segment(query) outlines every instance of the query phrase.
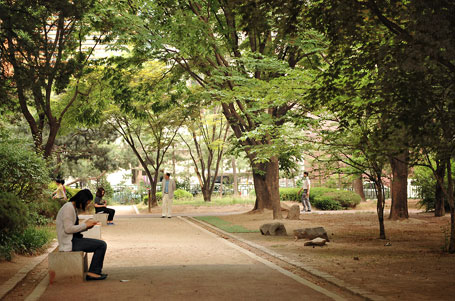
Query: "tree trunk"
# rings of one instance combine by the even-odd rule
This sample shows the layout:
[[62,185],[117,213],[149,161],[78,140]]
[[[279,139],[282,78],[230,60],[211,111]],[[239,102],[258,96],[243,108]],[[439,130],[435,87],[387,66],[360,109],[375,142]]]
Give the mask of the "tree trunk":
[[234,196],[238,196],[238,178],[237,174],[236,161],[234,157],[232,157],[232,161],[233,177],[233,192]]
[[202,193],[204,201],[207,202],[211,202],[211,195],[210,191],[208,187],[203,187],[202,189]]
[[440,217],[445,216],[445,205],[444,203],[445,199],[443,190],[439,184],[438,181],[441,183],[444,183],[445,173],[445,167],[443,163],[442,165],[440,160],[436,160],[436,167],[435,174],[437,181],[435,185],[435,217]]
[[366,201],[366,200],[363,188],[363,180],[362,175],[360,175],[354,180],[352,185],[353,187],[354,192],[358,194],[361,197],[362,201]]
[[270,161],[266,163],[258,164],[252,164],[253,168],[253,176],[254,184],[256,195],[256,200],[254,210],[270,209],[273,210],[273,219],[282,219],[280,202],[279,193],[279,169],[278,160],[276,157],[272,157]]
[[390,212],[389,219],[397,220],[398,219],[409,218],[407,200],[407,190],[408,168],[408,152],[407,150],[402,153],[396,156],[390,158],[390,162],[392,170],[392,197],[391,208]]
[[446,166],[447,170],[448,192],[448,201],[450,208],[451,220],[450,224],[451,226],[449,242],[449,246],[448,250],[451,254],[455,253],[455,224],[454,195],[454,191],[452,174],[451,167],[451,161],[450,157],[447,161],[447,165]]
[[381,239],[386,239],[384,223],[384,211],[385,197],[384,193],[383,184],[381,180],[375,180],[375,185],[377,192],[377,211],[379,223],[380,236],[378,237]]

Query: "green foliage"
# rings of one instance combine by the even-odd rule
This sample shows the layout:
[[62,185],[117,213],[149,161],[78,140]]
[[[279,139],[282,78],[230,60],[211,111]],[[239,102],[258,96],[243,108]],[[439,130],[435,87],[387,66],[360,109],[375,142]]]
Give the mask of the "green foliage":
[[[174,199],[177,200],[186,199],[191,200],[193,197],[193,195],[189,192],[185,190],[181,189],[177,189],[174,193]],[[157,201],[162,201],[162,192],[160,191],[156,193],[156,197]],[[144,199],[144,203],[147,204],[148,202],[148,196],[145,196]]]
[[15,249],[16,253],[24,255],[34,255],[38,251],[39,251],[47,244],[51,237],[50,233],[46,229],[32,228],[28,228],[19,233],[13,238],[15,242]]
[[[421,192],[421,200],[417,203],[422,207],[424,207],[427,212],[435,209],[435,205],[436,199],[435,192],[437,182],[435,178],[431,169],[427,167],[419,166],[415,166],[414,171],[415,185],[420,186]],[[450,208],[449,204],[445,199],[444,204],[446,212],[449,212]],[[446,199],[443,193],[442,195],[443,198]]]
[[260,231],[258,230],[251,230],[247,229],[240,225],[236,225],[222,219],[222,218],[214,216],[199,216],[201,217],[196,217],[196,219],[203,221],[212,225],[220,229],[229,233],[256,233]]
[[33,200],[41,195],[43,189],[49,181],[49,170],[44,159],[36,154],[34,150],[24,141],[12,139],[5,134],[0,134],[0,191],[14,193],[20,198],[26,200]]
[[174,193],[174,198],[176,199],[191,198],[189,199],[193,198],[193,195],[189,192],[188,192],[182,189],[177,189]]
[[299,194],[298,195],[299,188],[281,188],[279,189],[280,199],[282,201],[292,201],[299,202],[301,198]]
[[27,227],[28,223],[28,211],[25,202],[15,195],[11,193],[5,192],[0,192],[0,233],[4,233],[7,234],[13,231],[21,231]]
[[[351,191],[332,189],[334,188],[319,187],[315,187],[310,189],[310,201],[313,206],[321,210],[337,210],[349,208],[353,208],[360,203],[361,199],[357,194]],[[292,201],[301,202],[301,194],[298,194],[300,188],[280,188],[280,201]]]

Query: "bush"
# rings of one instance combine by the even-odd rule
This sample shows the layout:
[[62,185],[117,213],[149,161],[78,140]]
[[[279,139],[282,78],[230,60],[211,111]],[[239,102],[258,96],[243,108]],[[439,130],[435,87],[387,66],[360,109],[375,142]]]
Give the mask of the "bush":
[[15,252],[19,254],[26,255],[32,255],[43,248],[49,241],[51,236],[49,232],[43,229],[32,228],[28,228],[24,231],[19,233],[13,238],[15,241],[16,246],[15,247]]
[[21,231],[25,229],[28,224],[28,211],[25,202],[15,195],[11,193],[5,192],[0,192],[0,233],[3,232],[6,234],[12,231]]
[[[415,180],[414,184],[421,187],[421,195],[422,199],[417,203],[422,207],[424,207],[427,212],[435,209],[436,197],[435,195],[436,185],[437,182],[430,168],[421,166],[415,166],[414,171]],[[444,204],[446,212],[450,211],[450,207],[447,200],[445,196],[443,195],[444,200]],[[447,185],[447,180],[445,176],[444,181],[444,185]]]
[[[280,199],[282,201],[294,201],[299,202],[301,199],[301,195],[298,194],[300,188],[281,188],[279,189]],[[310,192],[311,194],[311,189]]]
[[2,141],[0,145],[0,191],[14,193],[20,198],[26,200],[34,200],[42,194],[43,189],[49,181],[49,170],[44,159],[35,153],[32,147],[27,147],[27,143],[24,141],[10,139],[5,133],[0,133],[2,137]]
[[311,202],[313,206],[321,210],[338,210],[342,209],[341,205],[335,200],[327,199],[321,196],[316,197],[318,198],[312,200]]
[[[310,203],[315,207],[321,210],[338,210],[344,208],[353,208],[360,203],[361,199],[356,193],[349,191],[323,187],[315,187],[310,189]],[[301,194],[298,194],[300,188],[280,188],[280,201],[292,201],[301,202]]]
[[177,189],[174,194],[174,198],[177,199],[187,198],[191,198],[194,196],[189,192],[188,192],[185,190],[181,189]]

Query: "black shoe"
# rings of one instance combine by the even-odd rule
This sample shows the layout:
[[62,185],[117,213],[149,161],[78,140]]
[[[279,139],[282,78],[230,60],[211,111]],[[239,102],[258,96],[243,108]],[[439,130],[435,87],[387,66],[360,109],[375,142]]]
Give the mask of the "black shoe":
[[101,274],[100,277],[94,277],[87,275],[86,274],[86,279],[87,281],[96,280],[103,280],[107,278],[107,274]]
[[171,216],[167,217],[170,218],[171,218]]
[[165,218],[165,216],[161,216],[161,218]]

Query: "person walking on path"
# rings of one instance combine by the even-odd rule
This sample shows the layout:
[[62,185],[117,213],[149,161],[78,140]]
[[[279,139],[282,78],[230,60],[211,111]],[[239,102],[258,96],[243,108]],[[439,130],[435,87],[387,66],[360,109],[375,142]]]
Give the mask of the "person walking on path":
[[300,193],[303,189],[301,200],[303,207],[302,213],[303,212],[311,212],[311,206],[309,198],[310,192],[310,183],[309,174],[308,172],[304,172],[304,177],[302,187],[299,191],[298,193],[300,194]]
[[101,240],[88,238],[84,238],[81,232],[91,228],[98,222],[90,219],[79,224],[78,209],[83,210],[83,212],[93,199],[92,193],[87,189],[83,189],[71,198],[69,202],[65,203],[59,211],[56,220],[57,235],[59,246],[59,251],[64,252],[76,251],[93,252],[94,254],[88,271],[86,275],[86,280],[101,280],[106,279],[107,275],[102,273],[103,264],[107,246],[105,242]]
[[101,187],[97,189],[94,205],[96,214],[97,213],[108,213],[107,224],[110,225],[114,225],[113,220],[115,213],[115,209],[109,208],[107,208],[107,204],[106,200],[103,200],[103,195],[104,197],[105,192],[104,188]]
[[57,185],[57,189],[52,193],[52,196],[54,199],[67,200],[66,191],[64,184],[65,181],[61,179],[56,179],[55,181]]
[[174,194],[175,189],[176,191],[176,184],[174,180],[170,178],[171,173],[166,173],[163,179],[162,184],[162,218],[166,217],[171,218],[172,209],[172,205]]

